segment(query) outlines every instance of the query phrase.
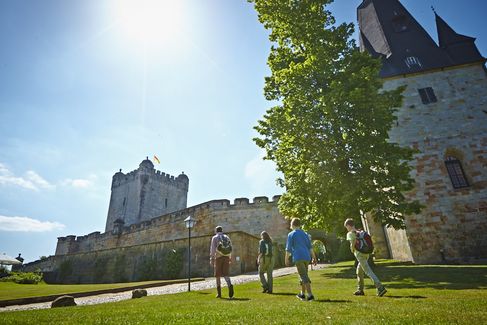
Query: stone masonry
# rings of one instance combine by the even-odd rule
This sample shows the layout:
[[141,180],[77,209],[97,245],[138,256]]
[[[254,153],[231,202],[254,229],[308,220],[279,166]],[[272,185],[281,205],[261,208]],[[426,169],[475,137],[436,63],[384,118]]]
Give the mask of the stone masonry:
[[140,163],[139,168],[127,174],[125,174],[120,171],[114,174],[112,181],[111,192],[108,214],[105,230],[107,232],[112,231],[117,227],[124,225],[127,226],[151,219],[158,216],[187,208],[187,197],[189,182],[189,178],[183,173],[176,177],[155,170],[153,163],[147,159]]
[[282,249],[289,230],[289,223],[279,212],[277,205],[279,196],[275,196],[272,202],[266,197],[255,197],[252,202],[246,198],[235,199],[232,205],[229,200],[214,200],[134,224],[128,225],[120,225],[104,233],[96,232],[83,236],[73,236],[59,237],[55,255],[47,259],[26,264],[23,269],[30,272],[40,268],[45,274],[46,281],[58,283],[91,283],[133,281],[156,278],[167,278],[168,255],[174,252],[182,252],[182,266],[177,276],[187,276],[187,261],[188,233],[183,220],[190,215],[197,221],[191,233],[191,252],[192,276],[212,276],[212,269],[209,264],[209,245],[216,226],[220,225],[231,237],[234,249],[232,255],[231,274],[237,274],[255,270],[260,232],[266,230],[273,238],[276,244],[276,249]]
[[[410,198],[419,200],[425,207],[420,214],[406,217],[406,230],[396,231],[389,229],[375,231],[374,235],[378,241],[387,242],[390,247],[382,248],[384,252],[388,250],[392,258],[404,260],[411,260],[417,263],[454,261],[466,261],[472,258],[487,257],[487,175],[487,76],[483,63],[477,63],[387,79],[385,80],[384,89],[392,89],[406,84],[403,107],[397,112],[397,125],[390,132],[390,140],[404,146],[410,146],[418,151],[412,164],[414,168],[411,175],[416,181],[415,189],[406,195]],[[454,157],[461,162],[469,187],[454,189],[445,164],[447,157]],[[439,101],[427,104],[422,103],[418,89],[431,87]],[[384,235],[387,240],[380,239]]]

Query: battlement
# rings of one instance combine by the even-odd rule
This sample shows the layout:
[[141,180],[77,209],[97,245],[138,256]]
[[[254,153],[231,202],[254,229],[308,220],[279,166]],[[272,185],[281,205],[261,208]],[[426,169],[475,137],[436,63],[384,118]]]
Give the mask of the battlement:
[[133,182],[143,175],[146,175],[150,177],[155,181],[163,183],[182,188],[184,189],[188,187],[189,181],[188,177],[183,173],[176,177],[174,176],[155,169],[149,170],[146,169],[142,170],[140,168],[130,172],[126,174],[120,171],[114,174],[112,178],[112,189],[117,187],[122,186],[128,183]]
[[[58,246],[56,251],[56,255],[62,255],[101,249],[112,247],[121,247],[132,244],[144,242],[150,242],[154,237],[154,233],[158,238],[162,232],[165,238],[172,238],[176,239],[186,237],[186,230],[184,227],[184,220],[190,215],[195,216],[200,226],[196,231],[202,234],[212,233],[215,222],[225,225],[225,220],[229,217],[236,222],[242,222],[245,226],[249,222],[244,220],[256,213],[264,218],[269,218],[269,215],[279,215],[277,208],[277,202],[281,196],[275,195],[270,202],[269,197],[263,196],[255,197],[251,200],[247,198],[237,198],[233,200],[233,205],[229,199],[214,200],[206,202],[147,220],[132,224],[121,226],[117,231],[112,230],[101,233],[98,231],[82,236],[77,236],[71,235],[64,237],[58,237]],[[202,224],[206,224],[203,228]]]

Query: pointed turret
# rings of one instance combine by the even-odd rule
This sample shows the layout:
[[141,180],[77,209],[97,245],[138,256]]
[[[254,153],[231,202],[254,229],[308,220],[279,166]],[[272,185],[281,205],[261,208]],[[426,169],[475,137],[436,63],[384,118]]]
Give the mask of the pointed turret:
[[473,62],[481,61],[485,60],[480,53],[475,44],[475,38],[463,35],[457,33],[435,12],[436,23],[437,27],[439,46],[446,51],[455,64],[463,64]]
[[[383,65],[380,73],[381,77],[391,77],[446,67],[459,64],[455,50],[451,54],[446,50],[439,47],[426,31],[414,18],[398,0],[364,0],[357,9],[360,32],[361,49],[367,51],[373,55],[382,57]],[[451,32],[442,25],[442,41],[450,44],[452,40],[457,44],[473,44],[473,39],[457,34],[448,26]],[[475,57],[472,53],[469,57]]]

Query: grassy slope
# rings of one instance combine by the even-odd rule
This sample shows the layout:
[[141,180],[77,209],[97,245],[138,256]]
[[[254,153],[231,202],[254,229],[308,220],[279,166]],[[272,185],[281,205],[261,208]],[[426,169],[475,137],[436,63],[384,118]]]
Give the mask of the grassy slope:
[[85,324],[94,323],[113,324],[194,323],[236,323],[247,324],[276,323],[280,324],[313,323],[377,324],[472,323],[487,323],[487,266],[419,266],[383,261],[376,269],[378,275],[385,283],[389,291],[385,297],[378,298],[370,281],[366,282],[366,297],[356,297],[350,294],[355,290],[354,272],[351,268],[351,263],[342,263],[323,270],[310,272],[314,291],[317,302],[302,302],[294,297],[297,291],[297,283],[296,276],[289,276],[275,279],[275,295],[261,294],[258,283],[252,283],[236,286],[236,298],[232,300],[219,300],[214,298],[214,290],[161,296],[154,296],[108,304],[62,308],[46,310],[0,313],[0,322],[4,324],[30,324],[49,323]]
[[0,300],[23,298],[31,297],[55,295],[59,294],[84,292],[114,288],[133,286],[154,283],[159,283],[164,281],[161,280],[157,281],[149,281],[129,283],[96,284],[65,285],[61,284],[58,285],[41,283],[29,285],[30,284],[18,284],[11,282],[0,282]]

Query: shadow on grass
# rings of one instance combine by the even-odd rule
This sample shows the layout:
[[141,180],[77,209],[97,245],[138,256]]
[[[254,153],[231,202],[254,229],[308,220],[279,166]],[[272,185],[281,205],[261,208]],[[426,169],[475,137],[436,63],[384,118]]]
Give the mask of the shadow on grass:
[[317,299],[313,301],[316,301],[314,302],[325,303],[350,303],[353,301],[349,300],[340,300],[324,299]]
[[251,299],[247,298],[222,298],[224,297],[220,298],[221,300],[232,301],[248,301]]
[[[386,288],[393,288],[406,289],[423,288],[446,289],[460,290],[463,289],[479,289],[487,287],[487,266],[463,266],[443,265],[439,266],[431,265],[415,265],[409,262],[404,263],[388,262],[376,264],[373,270],[382,282],[386,282]],[[323,277],[333,279],[339,278],[354,279],[356,275],[355,267],[343,266],[337,266],[333,271],[322,274]]]
[[428,297],[416,295],[404,296],[398,296],[386,295],[385,298],[402,299],[406,298],[409,299],[425,299]]
[[274,292],[270,295],[275,295],[290,296],[294,296],[297,294],[295,293],[283,293],[285,292],[281,293],[277,292],[278,293]]

